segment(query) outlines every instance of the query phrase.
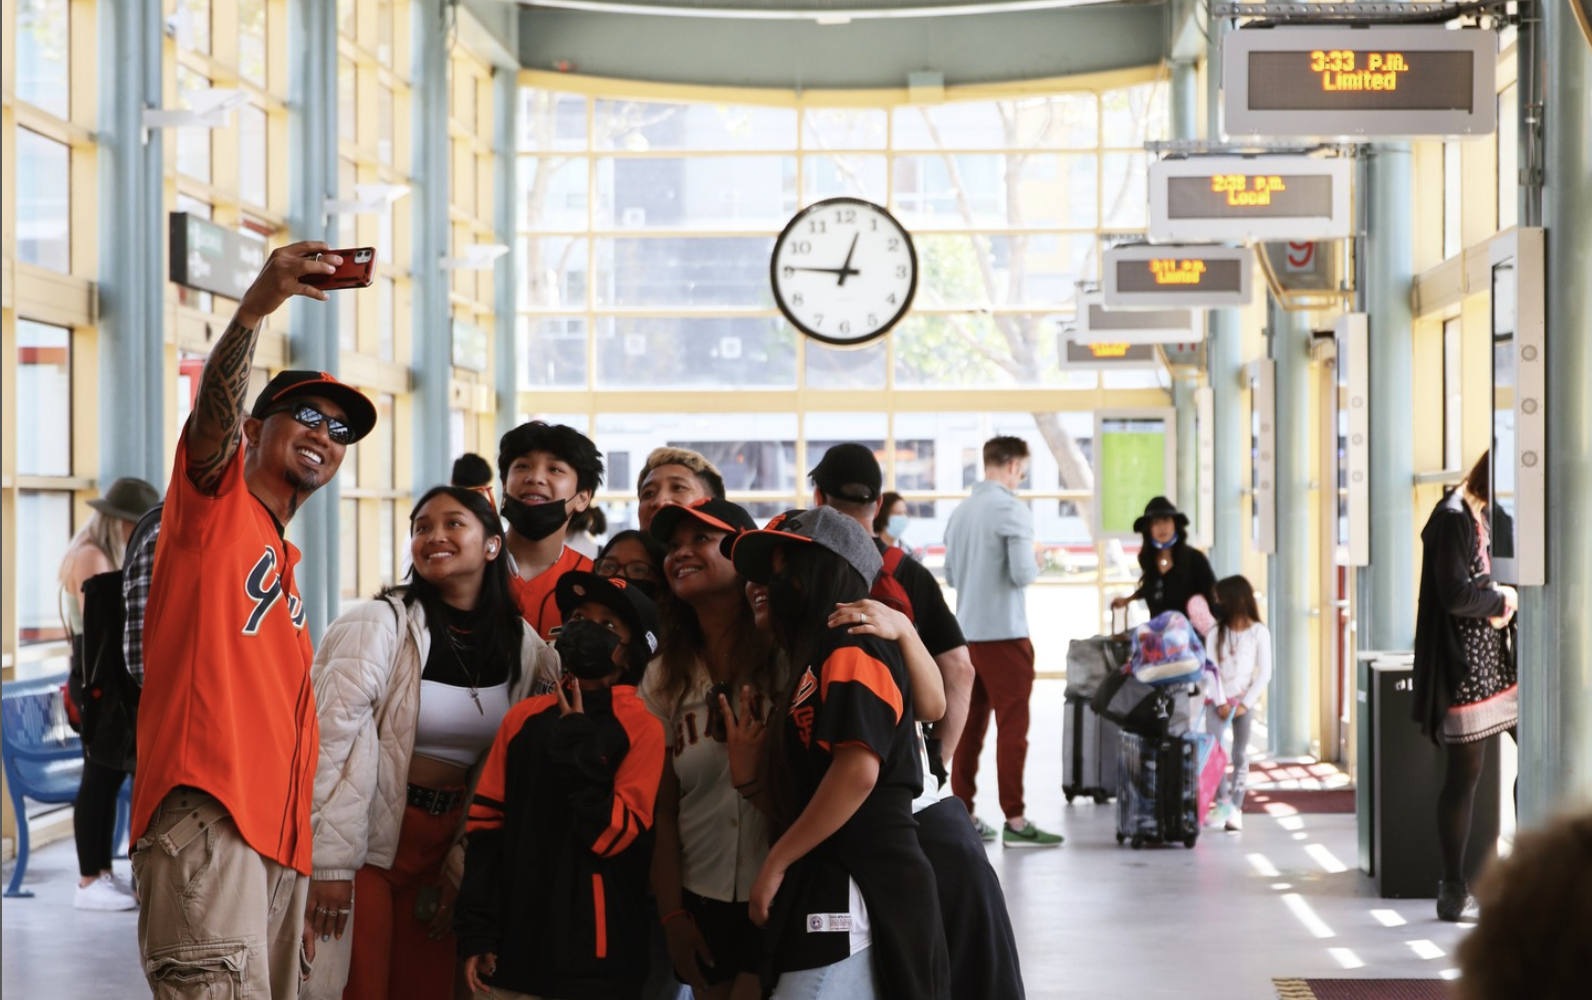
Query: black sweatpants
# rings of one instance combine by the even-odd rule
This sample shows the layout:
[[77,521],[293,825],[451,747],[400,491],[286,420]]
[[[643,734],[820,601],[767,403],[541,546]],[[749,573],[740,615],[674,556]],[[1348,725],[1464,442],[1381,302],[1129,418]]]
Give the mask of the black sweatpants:
[[1025,996],[1016,944],[1002,888],[964,804],[953,795],[915,814],[920,845],[935,872],[946,941],[949,949],[953,997],[985,997],[1022,1000]]
[[117,800],[123,781],[129,777],[126,771],[96,763],[85,756],[80,789],[75,803],[73,823],[80,873],[84,877],[96,876],[112,867],[111,863],[117,811]]

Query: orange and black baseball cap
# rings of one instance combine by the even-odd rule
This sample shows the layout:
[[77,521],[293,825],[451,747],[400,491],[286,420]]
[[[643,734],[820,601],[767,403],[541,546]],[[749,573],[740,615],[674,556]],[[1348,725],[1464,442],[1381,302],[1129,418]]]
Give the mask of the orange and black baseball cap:
[[655,540],[667,544],[671,541],[681,520],[687,518],[694,519],[710,529],[727,532],[733,536],[757,528],[756,521],[745,508],[733,502],[709,497],[697,500],[690,505],[668,504],[661,508],[654,517],[650,525],[650,533]]
[[872,538],[856,520],[828,506],[803,510],[794,510],[771,519],[765,528],[744,533],[734,540],[731,555],[736,571],[745,579],[764,584],[773,576],[773,551],[780,546],[789,543],[815,544],[837,554],[853,567],[866,583],[872,584],[882,568],[882,557]]
[[325,372],[309,370],[285,370],[273,377],[255,400],[250,416],[262,420],[274,408],[286,400],[303,396],[317,396],[335,403],[343,409],[346,423],[352,432],[352,444],[369,434],[377,422],[375,405],[362,393]]

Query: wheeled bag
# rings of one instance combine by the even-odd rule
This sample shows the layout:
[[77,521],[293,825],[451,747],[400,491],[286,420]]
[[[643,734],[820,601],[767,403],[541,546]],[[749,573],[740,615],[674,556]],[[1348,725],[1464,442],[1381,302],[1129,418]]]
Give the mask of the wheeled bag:
[[1131,655],[1131,644],[1123,635],[1103,635],[1073,640],[1069,644],[1066,662],[1066,692],[1087,698],[1093,695],[1105,679],[1125,668]]
[[1115,723],[1101,717],[1093,710],[1089,698],[1072,690],[1070,685],[1065,694],[1065,721],[1062,735],[1063,749],[1063,791],[1069,805],[1078,795],[1089,796],[1102,805],[1117,795],[1120,730]]
[[1181,842],[1188,849],[1197,843],[1200,827],[1198,807],[1201,742],[1213,739],[1209,734],[1188,734],[1154,739],[1124,730],[1120,738],[1117,823],[1117,843],[1130,842],[1134,850],[1148,844]]

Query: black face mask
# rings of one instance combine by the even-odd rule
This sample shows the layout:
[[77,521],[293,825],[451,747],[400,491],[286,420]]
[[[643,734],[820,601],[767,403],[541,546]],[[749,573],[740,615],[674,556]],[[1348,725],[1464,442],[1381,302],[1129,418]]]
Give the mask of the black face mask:
[[512,497],[505,497],[500,511],[515,531],[523,537],[531,541],[539,541],[546,538],[566,524],[570,516],[567,510],[567,501],[550,501],[538,504],[527,504]]
[[601,680],[619,669],[613,662],[613,652],[622,645],[618,634],[597,623],[582,618],[564,624],[555,639],[554,648],[559,655],[563,668],[575,677],[586,680]]

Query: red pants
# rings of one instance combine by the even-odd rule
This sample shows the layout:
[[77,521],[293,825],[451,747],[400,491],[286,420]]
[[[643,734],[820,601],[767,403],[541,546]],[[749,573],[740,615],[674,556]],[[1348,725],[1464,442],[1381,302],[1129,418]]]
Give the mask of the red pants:
[[1000,807],[1008,819],[1025,815],[1023,779],[1030,719],[1029,701],[1035,677],[1035,654],[1029,638],[987,642],[968,642],[968,647],[975,674],[967,723],[954,752],[951,779],[953,792],[972,813],[978,766],[992,709],[997,729],[997,773]]
[[437,885],[443,879],[442,868],[460,819],[460,807],[436,817],[415,806],[406,806],[396,856],[391,870],[365,865],[357,871],[354,882],[354,915],[349,977],[343,996],[347,1000],[450,1000],[453,995],[456,941],[451,932],[435,940],[428,937],[428,925],[414,918],[416,894],[422,886]]

